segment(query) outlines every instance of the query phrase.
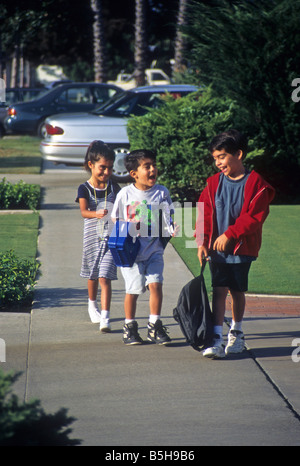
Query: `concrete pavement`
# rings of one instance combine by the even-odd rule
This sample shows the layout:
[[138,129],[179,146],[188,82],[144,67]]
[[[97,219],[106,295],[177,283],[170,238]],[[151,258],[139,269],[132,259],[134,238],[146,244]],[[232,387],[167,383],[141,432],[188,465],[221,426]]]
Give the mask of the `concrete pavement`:
[[[14,388],[21,399],[39,398],[46,412],[55,412],[62,407],[68,408],[68,414],[78,419],[73,424],[71,437],[81,439],[82,445],[111,446],[150,446],[255,445],[300,445],[300,396],[299,392],[300,372],[300,298],[271,298],[249,297],[244,327],[248,350],[241,355],[218,361],[208,360],[185,344],[182,334],[172,315],[181,288],[193,277],[172,247],[168,246],[165,255],[165,269],[164,298],[162,318],[173,341],[172,346],[164,347],[148,344],[138,347],[126,347],[122,342],[124,284],[120,273],[118,282],[114,282],[111,314],[113,333],[106,335],[99,334],[98,325],[90,322],[88,317],[86,281],[79,276],[81,263],[83,220],[74,201],[79,184],[86,180],[86,173],[79,170],[72,173],[48,169],[43,174],[34,176],[4,175],[9,180],[34,182],[42,184],[44,197],[41,212],[38,258],[42,265],[32,313],[0,313],[0,338],[6,342],[6,362],[0,364],[5,371],[12,369],[24,372]],[[147,329],[149,294],[139,299],[137,316],[142,337],[146,337]]]

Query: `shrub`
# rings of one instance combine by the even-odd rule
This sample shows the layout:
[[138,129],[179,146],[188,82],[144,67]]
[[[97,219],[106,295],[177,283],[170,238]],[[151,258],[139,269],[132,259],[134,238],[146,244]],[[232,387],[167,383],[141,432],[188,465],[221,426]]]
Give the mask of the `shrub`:
[[[216,97],[210,87],[204,91],[200,91],[180,99],[174,100],[170,95],[166,99],[166,104],[151,110],[144,116],[131,118],[128,123],[128,134],[130,142],[131,150],[143,148],[151,149],[157,152],[157,159],[159,171],[159,182],[167,186],[174,201],[197,201],[200,193],[205,187],[207,178],[215,173],[211,156],[208,152],[208,146],[214,136],[219,133],[233,127],[239,129],[244,124],[243,117],[235,102],[229,99]],[[249,150],[248,159],[251,168],[256,157],[261,155],[262,150]]]
[[77,439],[70,439],[69,436],[71,429],[66,427],[70,425],[76,418],[67,416],[67,410],[63,408],[53,414],[48,414],[41,408],[39,400],[33,400],[29,402],[21,403],[16,395],[10,393],[12,384],[16,381],[20,374],[6,373],[0,370],[0,446],[74,446],[82,443]]
[[39,268],[40,264],[34,260],[31,261],[27,260],[21,260],[17,258],[12,250],[7,252],[0,254],[0,308],[8,307],[14,305],[18,305],[27,306],[31,305],[33,299],[34,287],[36,283],[36,275]]
[[18,183],[14,184],[7,182],[4,177],[0,183],[0,209],[26,209],[35,210],[38,208],[40,199],[40,186],[38,185],[24,183],[22,180]]
[[182,202],[198,200],[199,193],[204,189],[207,177],[215,172],[210,155],[208,151],[208,146],[214,136],[230,127],[236,126],[237,112],[235,103],[227,98],[222,99],[213,96],[210,87],[203,92],[194,93],[180,99],[175,100],[168,95],[166,104],[152,110],[144,116],[131,118],[128,123],[128,134],[130,142],[131,150],[144,148],[156,150],[159,173],[159,182],[167,186],[170,191],[173,200]]

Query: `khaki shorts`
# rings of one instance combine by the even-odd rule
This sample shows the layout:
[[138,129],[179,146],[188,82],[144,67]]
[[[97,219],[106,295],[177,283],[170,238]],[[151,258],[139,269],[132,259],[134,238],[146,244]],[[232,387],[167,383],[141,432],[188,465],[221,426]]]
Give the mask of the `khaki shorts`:
[[132,294],[139,295],[145,292],[148,285],[152,283],[163,283],[163,274],[164,264],[163,255],[160,253],[153,253],[148,260],[144,261],[137,262],[131,267],[121,267],[121,271],[125,282],[126,292],[128,294]]

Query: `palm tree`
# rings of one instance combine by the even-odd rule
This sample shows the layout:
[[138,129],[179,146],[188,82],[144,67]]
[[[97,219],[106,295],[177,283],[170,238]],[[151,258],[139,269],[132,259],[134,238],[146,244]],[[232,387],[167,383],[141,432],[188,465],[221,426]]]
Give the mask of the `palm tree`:
[[187,12],[188,0],[179,0],[179,8],[177,24],[177,30],[175,44],[175,49],[174,66],[173,70],[176,74],[176,72],[183,72],[185,69],[184,50],[185,52],[185,40],[183,35],[182,28],[186,23],[186,16]]
[[147,54],[146,14],[146,0],[136,0],[136,9],[135,32],[135,68],[134,75],[138,86],[145,84],[145,74]]
[[93,31],[94,62],[94,80],[99,83],[106,82],[106,63],[105,42],[105,38],[103,20],[102,0],[91,0],[91,8],[94,14]]

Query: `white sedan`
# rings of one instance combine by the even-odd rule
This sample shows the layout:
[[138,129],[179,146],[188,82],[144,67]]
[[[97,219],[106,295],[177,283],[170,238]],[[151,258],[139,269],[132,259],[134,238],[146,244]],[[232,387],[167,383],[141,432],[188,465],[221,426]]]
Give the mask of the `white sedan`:
[[56,163],[82,166],[84,161],[87,148],[93,140],[102,140],[115,150],[116,156],[113,170],[114,178],[120,182],[127,180],[128,174],[124,164],[125,155],[129,152],[129,142],[127,134],[127,120],[132,115],[143,115],[151,108],[155,108],[162,104],[161,96],[168,93],[177,98],[198,90],[197,86],[185,85],[166,85],[162,86],[147,86],[133,89],[114,96],[105,104],[96,110],[89,113],[59,114],[47,118],[45,122],[47,135],[41,143],[40,149],[44,159]]

